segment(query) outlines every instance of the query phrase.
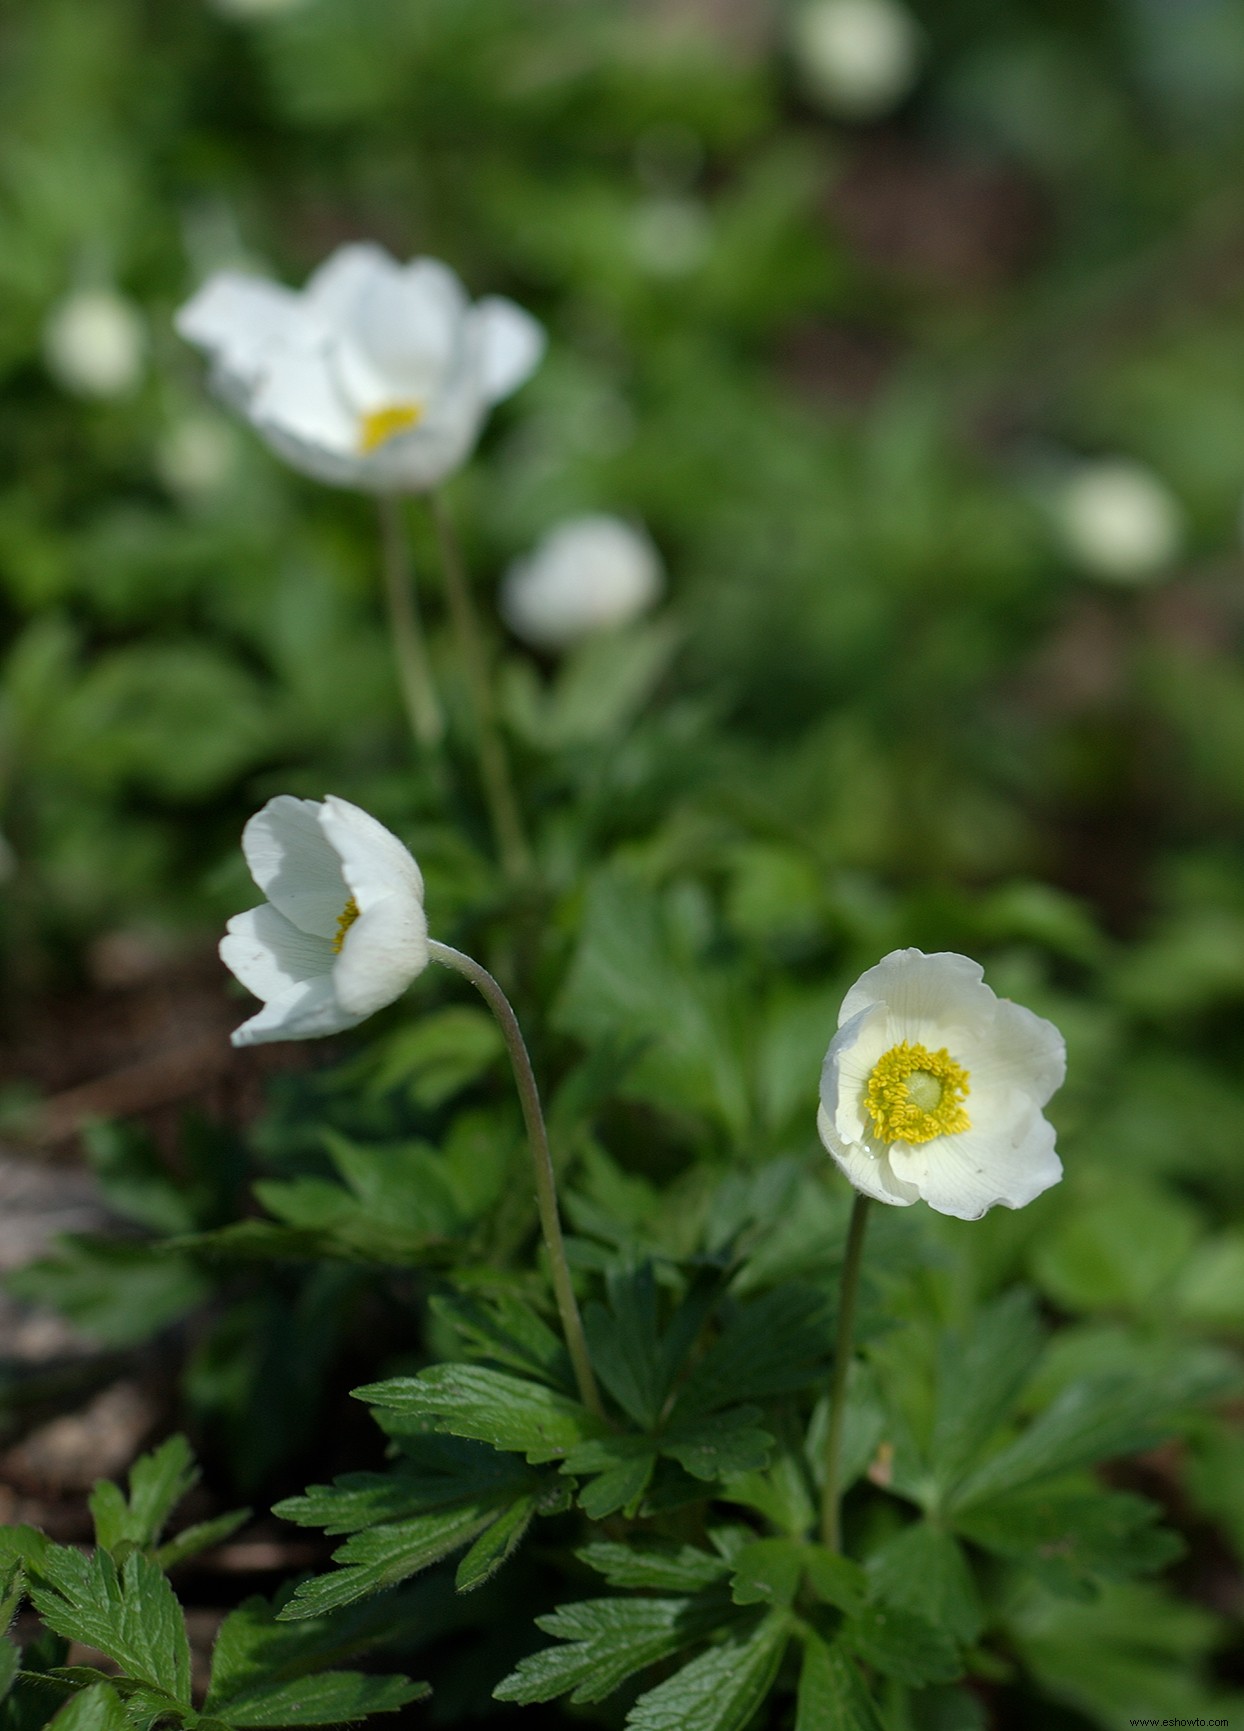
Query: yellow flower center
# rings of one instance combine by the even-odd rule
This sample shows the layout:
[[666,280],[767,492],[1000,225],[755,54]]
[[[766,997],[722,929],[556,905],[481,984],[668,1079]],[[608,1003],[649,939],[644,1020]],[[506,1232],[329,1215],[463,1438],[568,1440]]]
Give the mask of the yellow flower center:
[[971,1121],[962,1104],[970,1092],[968,1071],[954,1060],[945,1048],[932,1053],[922,1044],[903,1041],[887,1050],[872,1069],[865,1090],[865,1103],[878,1141],[887,1144],[898,1142],[917,1144],[971,1128]]
[[356,899],[351,895],[337,921],[337,931],[332,943],[334,953],[340,953],[343,947],[347,933],[359,916],[359,910]]
[[423,407],[415,402],[406,401],[392,404],[362,415],[359,424],[359,442],[361,454],[369,455],[396,436],[417,426],[423,417]]

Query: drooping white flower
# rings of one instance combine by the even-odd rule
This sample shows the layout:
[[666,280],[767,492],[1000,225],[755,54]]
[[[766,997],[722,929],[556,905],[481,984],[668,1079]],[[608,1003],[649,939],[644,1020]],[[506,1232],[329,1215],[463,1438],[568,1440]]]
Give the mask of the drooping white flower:
[[133,303],[110,288],[72,290],[50,310],[43,329],[43,353],[48,370],[59,386],[77,396],[104,400],[131,395],[142,380],[147,354],[147,332],[141,313]]
[[859,120],[875,119],[889,111],[908,93],[918,75],[923,47],[919,26],[899,0],[806,0],[793,14],[791,25],[792,47],[798,70],[809,95],[832,113]]
[[329,795],[323,802],[278,795],[246,823],[242,846],[253,877],[268,899],[263,905],[231,918],[219,949],[222,959],[243,985],[264,1001],[264,1008],[233,1032],[234,1046],[325,1036],[350,1028],[396,999],[429,962],[422,874],[406,847],[373,817],[347,801]]
[[1150,469],[1129,459],[1113,457],[1083,462],[1065,478],[1054,496],[1055,520],[1068,551],[1089,573],[1103,580],[1124,585],[1141,584],[1159,579],[1180,552],[1184,527],[1182,511],[1166,484]]
[[341,247],[315,272],[301,292],[230,270],[213,275],[176,316],[178,332],[210,354],[216,388],[252,423],[270,447],[296,468],[324,482],[373,492],[420,492],[435,486],[461,465],[472,451],[489,409],[524,383],[541,358],[545,335],[536,321],[508,299],[490,296],[472,305],[453,270],[430,258],[399,265],[378,245],[354,244]]
[[560,650],[598,632],[625,623],[650,607],[663,590],[663,575],[659,555],[646,533],[619,518],[597,513],[565,521],[549,532],[529,555],[512,563],[504,577],[500,599],[501,613],[513,631],[526,642],[543,649]]
[[897,950],[865,973],[848,992],[822,1069],[818,1130],[825,1147],[856,1188],[879,1201],[906,1206],[922,1199],[938,1212],[966,1219],[978,1219],[993,1205],[1021,1208],[1059,1180],[1063,1169],[1054,1147],[1054,1130],[1041,1111],[1065,1076],[1065,1043],[1054,1025],[1021,1006],[996,996],[984,983],[981,965],[960,954]]

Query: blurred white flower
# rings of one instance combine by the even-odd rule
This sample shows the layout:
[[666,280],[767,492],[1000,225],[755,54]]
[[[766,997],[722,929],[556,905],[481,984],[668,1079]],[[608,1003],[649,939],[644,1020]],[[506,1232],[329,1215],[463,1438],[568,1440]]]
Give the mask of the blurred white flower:
[[551,530],[528,556],[513,562],[505,574],[500,597],[500,612],[516,635],[539,649],[560,650],[603,630],[625,623],[649,608],[662,592],[664,579],[659,555],[645,532],[618,518],[602,514],[570,519]]
[[697,200],[684,196],[654,196],[643,201],[634,212],[631,229],[632,250],[637,263],[648,275],[671,278],[689,274],[700,266],[711,248],[711,223],[705,207]]
[[82,397],[102,399],[117,398],[132,394],[140,384],[146,364],[147,330],[141,313],[132,302],[109,288],[79,289],[70,292],[51,309],[43,326],[43,354],[49,373],[64,390]]
[[1177,557],[1183,541],[1184,521],[1178,501],[1159,477],[1143,465],[1124,458],[1104,458],[1080,464],[1057,488],[1052,503],[1058,530],[1070,554],[1091,574],[1106,581],[1122,584],[1140,584],[1160,578]]
[[907,949],[893,952],[862,975],[845,997],[822,1071],[818,1128],[822,1142],[854,1187],[876,1200],[906,1206],[923,1198],[936,1212],[976,1220],[995,1204],[1020,1208],[1058,1181],[1062,1174],[1053,1131],[1041,1110],[1065,1077],[1065,1043],[1055,1026],[1021,1006],[999,998],[984,984],[981,966],[963,955]]
[[867,120],[881,116],[897,105],[913,86],[919,72],[923,46],[919,26],[899,0],[807,0],[795,10],[791,23],[792,49],[801,79],[810,97],[832,112],[850,119]]
[[193,413],[180,417],[162,435],[155,449],[155,466],[161,480],[171,492],[188,502],[204,498],[220,490],[229,477],[236,455],[231,428],[214,415]]
[[279,795],[247,822],[241,843],[254,880],[269,899],[262,905],[231,918],[219,949],[222,959],[243,985],[264,1001],[264,1008],[233,1032],[234,1046],[326,1036],[351,1027],[396,999],[429,962],[422,874],[410,853],[393,834],[363,810],[333,795],[320,802]]
[[533,371],[543,353],[544,335],[537,321],[508,299],[490,296],[472,305],[454,271],[438,261],[423,258],[401,266],[377,245],[355,244],[339,248],[298,293],[269,281],[228,271],[215,274],[177,314],[177,330],[211,355],[215,387],[254,425],[269,446],[296,468],[330,484],[377,492],[429,490],[468,458],[491,406],[517,389]]

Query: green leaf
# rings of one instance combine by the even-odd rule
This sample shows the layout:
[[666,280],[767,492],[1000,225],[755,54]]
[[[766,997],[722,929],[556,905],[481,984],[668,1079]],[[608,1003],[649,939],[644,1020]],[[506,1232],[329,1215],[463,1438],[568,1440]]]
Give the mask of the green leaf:
[[828,1645],[812,1632],[805,1636],[804,1656],[798,1686],[795,1731],[882,1731],[882,1722],[860,1675],[852,1660],[835,1645]]
[[76,1692],[52,1718],[49,1725],[57,1731],[130,1731],[130,1723],[122,1701],[115,1688],[108,1682],[98,1682]]
[[864,1572],[856,1562],[818,1544],[807,1547],[805,1568],[811,1588],[822,1601],[849,1614],[854,1614],[863,1609],[868,1595],[868,1583]]
[[1096,1488],[1000,1497],[957,1516],[956,1526],[965,1537],[1000,1556],[1023,1560],[1049,1590],[1083,1598],[1088,1581],[1118,1581],[1159,1570],[1181,1555],[1185,1546],[1178,1534],[1157,1526],[1162,1511],[1146,1498]]
[[164,1571],[168,1572],[190,1558],[221,1544],[250,1519],[252,1511],[248,1508],[227,1512],[184,1529],[154,1552],[155,1560]]
[[677,1416],[711,1412],[723,1406],[794,1392],[824,1381],[831,1339],[831,1314],[824,1295],[807,1287],[783,1286],[737,1308],[708,1352],[698,1361],[678,1393]]
[[358,1532],[332,1554],[338,1570],[303,1583],[279,1615],[285,1620],[316,1616],[397,1584],[474,1540],[497,1518],[498,1500],[494,1497],[467,1500],[440,1511]]
[[6,1288],[23,1299],[55,1309],[91,1337],[110,1345],[127,1346],[145,1340],[203,1302],[209,1290],[206,1280],[184,1259],[129,1241],[63,1235],[52,1254],[6,1276]]
[[1043,1288],[1062,1308],[1074,1312],[1102,1309],[1141,1310],[1169,1285],[1189,1258],[1201,1231],[1196,1211],[1170,1190],[1132,1180],[1123,1182],[1113,1173],[1107,1193],[1081,1201],[1057,1226],[1038,1241],[1033,1252],[1033,1269]]
[[504,1040],[492,1015],[472,1005],[452,1005],[423,1015],[408,1026],[388,1036],[379,1053],[379,1060],[368,1081],[377,1093],[403,1087],[420,1106],[434,1110],[480,1078],[505,1052]]
[[721,1583],[728,1573],[728,1564],[720,1557],[694,1547],[654,1537],[636,1536],[627,1543],[602,1542],[589,1545],[576,1552],[578,1559],[603,1575],[612,1587],[651,1588],[667,1592],[682,1591],[690,1593]]
[[578,1403],[542,1385],[481,1366],[443,1363],[432,1367],[414,1378],[398,1378],[354,1390],[355,1397],[408,1418],[432,1418],[439,1428],[454,1435],[486,1442],[494,1448],[524,1453],[532,1463],[562,1458],[578,1443],[605,1433],[606,1425]]
[[89,1499],[98,1545],[111,1551],[124,1544],[148,1549],[155,1544],[171,1513],[200,1477],[184,1435],[174,1435],[156,1450],[137,1459],[129,1474],[130,1496],[127,1504],[114,1483],[98,1480]]
[[525,1703],[544,1702],[566,1693],[575,1704],[600,1701],[632,1674],[704,1638],[722,1617],[722,1599],[713,1595],[700,1598],[612,1598],[581,1601],[536,1619],[538,1628],[568,1644],[531,1654],[493,1691],[496,1699]]
[[838,1637],[844,1650],[887,1675],[914,1686],[953,1681],[962,1673],[955,1642],[925,1617],[875,1600],[847,1618]]
[[477,1538],[461,1561],[456,1572],[455,1585],[460,1592],[470,1591],[486,1582],[504,1563],[519,1545],[539,1507],[539,1499],[534,1495],[516,1500]]
[[507,1295],[485,1299],[461,1294],[433,1296],[430,1308],[456,1330],[471,1358],[483,1358],[568,1391],[574,1387],[568,1352],[559,1336],[522,1301]]
[[167,1694],[185,1707],[190,1705],[190,1656],[183,1615],[170,1585],[156,1563],[139,1551],[131,1552],[120,1571],[105,1550],[87,1556],[70,1548],[48,1544],[31,1564],[30,1599],[49,1627],[59,1634],[93,1648],[113,1658],[130,1676]]
[[962,1644],[972,1644],[978,1637],[985,1621],[972,1572],[958,1544],[950,1535],[922,1520],[902,1530],[869,1556],[866,1572],[873,1598],[920,1615],[932,1614],[936,1623]]
[[579,1493],[580,1504],[592,1520],[601,1520],[620,1509],[632,1510],[637,1507],[650,1481],[657,1458],[657,1444],[650,1438],[624,1435],[603,1438],[581,1445],[572,1451],[563,1465],[562,1471],[577,1476],[594,1475]]
[[766,1466],[774,1443],[773,1437],[756,1422],[763,1416],[756,1407],[745,1406],[700,1417],[672,1421],[660,1437],[660,1451],[675,1460],[695,1478],[711,1482],[758,1470]]
[[791,1607],[801,1582],[807,1548],[795,1540],[768,1537],[746,1545],[733,1557],[732,1597],[737,1606],[762,1604]]
[[1018,1439],[963,1478],[947,1503],[952,1511],[966,1510],[1005,1492],[1016,1491],[1098,1460],[1143,1449],[1158,1442],[1169,1427],[1172,1411],[1214,1386],[1189,1376],[1187,1380],[1173,1379],[1165,1388],[1140,1386],[1129,1378],[1109,1376],[1083,1379],[1068,1386]]
[[1008,1417],[1040,1354],[1043,1339],[1031,1295],[1017,1289],[982,1310],[967,1333],[947,1333],[939,1343],[936,1416],[928,1452],[938,1497],[946,1494]]
[[335,1535],[410,1517],[465,1500],[494,1497],[507,1501],[533,1488],[540,1481],[524,1465],[483,1445],[448,1436],[433,1434],[404,1439],[403,1456],[388,1472],[344,1474],[329,1486],[312,1486],[298,1496],[283,1500],[273,1508],[278,1516],[302,1526],[319,1527]]
[[19,1648],[9,1639],[0,1636],[0,1700],[7,1696],[17,1676],[22,1656]]
[[771,1616],[746,1635],[737,1630],[652,1690],[641,1696],[628,1715],[627,1725],[635,1731],[743,1731],[763,1704],[776,1678],[788,1638],[788,1622],[784,1616]]
[[270,1727],[331,1725],[359,1720],[373,1713],[392,1712],[413,1701],[425,1698],[431,1691],[427,1683],[413,1683],[401,1676],[378,1677],[350,1671],[335,1671],[259,1688],[247,1695],[229,1698],[219,1710],[230,1725],[240,1727]]

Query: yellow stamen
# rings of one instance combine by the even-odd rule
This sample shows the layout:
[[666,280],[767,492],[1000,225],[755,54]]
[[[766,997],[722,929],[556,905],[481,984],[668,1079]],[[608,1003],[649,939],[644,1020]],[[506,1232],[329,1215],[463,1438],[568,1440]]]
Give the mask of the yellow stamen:
[[417,426],[423,417],[423,407],[415,402],[406,401],[392,404],[361,415],[359,427],[359,442],[361,454],[369,455],[396,436]]
[[351,896],[339,917],[337,923],[337,931],[332,943],[334,953],[340,953],[343,947],[347,933],[359,916],[359,909],[355,898]]
[[887,1050],[872,1069],[865,1090],[865,1103],[877,1140],[886,1144],[897,1142],[917,1144],[971,1128],[971,1121],[962,1104],[970,1092],[968,1071],[954,1060],[945,1048],[932,1053],[923,1044],[903,1042]]

